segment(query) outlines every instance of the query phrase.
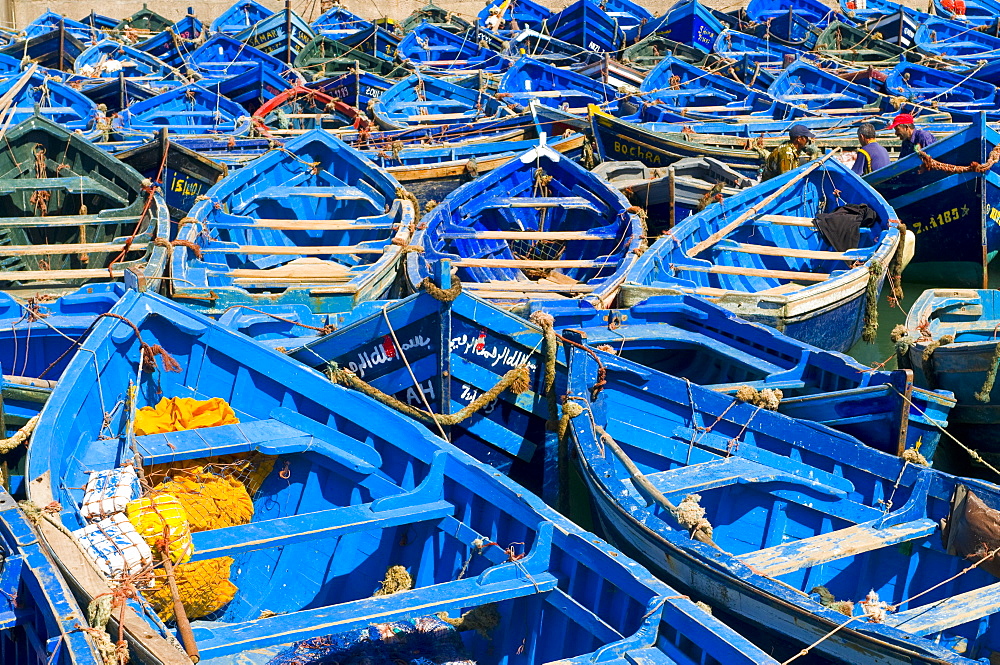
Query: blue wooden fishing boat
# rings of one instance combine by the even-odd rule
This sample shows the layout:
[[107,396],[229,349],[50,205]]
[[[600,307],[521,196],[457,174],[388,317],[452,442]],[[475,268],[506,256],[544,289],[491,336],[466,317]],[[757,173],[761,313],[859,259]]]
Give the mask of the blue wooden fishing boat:
[[401,80],[383,93],[371,108],[375,120],[382,129],[389,130],[424,124],[439,125],[490,119],[512,114],[510,110],[496,98],[481,88],[477,89],[461,86],[443,79],[425,75],[415,74]]
[[381,60],[395,65],[399,64],[396,54],[402,38],[397,33],[389,31],[386,27],[379,25],[374,25],[337,40],[353,52],[362,52],[376,57]]
[[904,97],[909,101],[914,101],[927,105],[933,104],[945,110],[971,113],[978,109],[988,111],[994,110],[997,102],[997,89],[995,85],[956,73],[907,62],[898,65],[888,72],[882,88],[886,94]]
[[172,68],[154,56],[141,50],[110,39],[105,39],[85,49],[75,60],[73,67],[77,74],[90,78],[117,78],[120,74],[127,78],[141,78],[160,79],[170,75]]
[[547,24],[553,13],[549,8],[533,0],[496,0],[486,4],[477,16],[479,28],[486,29],[485,20],[489,17],[491,8],[497,8],[500,12],[500,18],[505,22],[501,31],[508,32],[512,35],[522,30],[533,30],[538,31],[542,29],[543,23]]
[[[771,325],[793,337],[825,349],[845,352],[862,336],[862,328],[875,326],[875,298],[892,259],[898,264],[905,259],[895,255],[901,236],[895,212],[884,199],[829,153],[825,157],[714,204],[683,221],[644,253],[627,275],[620,301],[627,306],[659,293],[676,292],[703,295],[747,319]],[[850,247],[837,250],[814,224],[816,215],[845,205],[867,205],[877,218],[870,227],[857,229],[858,235],[839,242]]]
[[[23,39],[29,40],[46,34],[54,30],[61,29],[87,45],[101,40],[104,36],[95,28],[82,22],[75,21],[48,9],[23,28]],[[8,39],[5,44],[10,43]]]
[[335,129],[351,128],[357,123],[365,122],[363,113],[358,109],[317,90],[298,86],[281,92],[255,111],[253,118],[255,132],[271,139],[276,139],[282,136],[295,136],[316,128]]
[[185,65],[194,70],[204,78],[223,80],[234,77],[247,71],[264,69],[278,75],[286,75],[289,65],[228,35],[217,34],[212,36],[191,53],[186,59]]
[[523,107],[528,107],[533,99],[543,104],[578,114],[585,113],[589,104],[596,104],[612,113],[618,107],[618,93],[613,87],[578,73],[550,65],[527,56],[522,56],[505,72],[498,85],[497,98],[505,102],[512,102]]
[[358,72],[354,71],[308,83],[305,87],[339,98],[358,109],[367,109],[369,105],[391,87],[395,82],[367,71]]
[[718,55],[734,61],[733,70],[722,68],[722,74],[735,78],[755,90],[766,91],[785,67],[785,61],[791,62],[801,58],[808,58],[807,52],[769,40],[763,39],[734,30],[726,29],[719,34],[713,46],[713,51]]
[[498,52],[482,44],[474,35],[470,38],[468,34],[459,35],[425,21],[412,29],[399,43],[397,55],[426,71],[435,72],[486,70],[484,71],[501,71],[506,68],[507,63]]
[[62,295],[90,282],[108,282],[120,279],[128,268],[138,271],[151,288],[157,288],[166,265],[169,216],[162,194],[134,170],[61,125],[36,115],[5,132],[6,150],[0,152],[0,190],[3,202],[0,230],[4,243],[0,250],[0,289],[21,298]]
[[511,61],[515,61],[525,55],[529,55],[535,60],[558,67],[575,69],[598,63],[602,65],[606,62],[602,55],[579,46],[562,41],[534,30],[527,29],[511,35],[506,47],[500,52],[503,56]]
[[286,0],[284,9],[272,14],[236,35],[237,39],[274,57],[289,66],[294,62],[295,57],[316,35],[308,23],[292,10],[290,0]]
[[706,387],[720,393],[733,394],[744,388],[780,390],[782,395],[777,411],[792,417],[813,421],[852,435],[873,448],[899,456],[913,448],[931,462],[956,400],[950,391],[916,387],[911,372],[874,370],[843,354],[819,349],[783,334],[770,327],[752,323],[704,299],[686,295],[654,296],[628,309],[603,311],[555,302],[540,304],[544,311],[555,316],[555,330],[570,329],[584,331],[587,346],[604,349],[645,366]]
[[712,51],[712,47],[719,34],[725,30],[725,26],[717,19],[707,7],[698,0],[682,0],[671,7],[661,18],[651,19],[639,28],[639,37],[643,38],[654,34],[663,36],[675,41],[697,48],[707,53]]
[[222,34],[230,36],[235,36],[275,13],[256,0],[237,0],[234,4],[216,18],[210,25],[209,29],[212,34]]
[[79,21],[93,30],[104,32],[113,31],[119,20],[98,13],[92,9],[90,13]]
[[414,220],[413,204],[400,196],[405,192],[391,176],[325,130],[314,130],[286,143],[282,150],[273,151],[218,183],[189,211],[190,221],[179,229],[178,238],[185,242],[174,250],[172,260],[173,296],[194,308],[218,314],[231,305],[253,305],[257,303],[305,303],[318,312],[346,311],[359,302],[385,297],[394,284]]
[[[927,15],[898,3],[885,0],[866,0],[869,14],[865,24],[866,29],[882,34],[884,41],[926,54],[922,49],[915,48],[915,37],[918,25]],[[854,10],[855,16],[862,18],[860,10]]]
[[187,56],[199,45],[205,28],[201,21],[193,14],[193,9],[189,7],[186,15],[171,26],[144,41],[137,44],[137,48],[158,58],[171,67],[180,69],[186,65]]
[[742,118],[765,112],[770,114],[775,101],[766,95],[752,91],[742,83],[695,66],[671,55],[667,55],[645,76],[638,90],[644,99],[683,115],[682,120],[688,116],[697,117],[715,117],[738,116]]
[[[0,488],[0,553],[3,557],[5,574],[0,585],[4,619],[0,633],[0,659],[11,665],[34,665],[39,662],[55,665],[100,665],[104,662],[94,639],[81,627],[88,626],[87,615],[81,608],[44,547],[29,517],[19,509],[17,502],[6,490]],[[32,518],[42,519],[40,511]],[[109,638],[105,643],[115,649]]]
[[864,177],[866,181],[891,203],[902,222],[917,235],[916,251],[906,274],[907,280],[943,285],[985,287],[987,282],[987,266],[1000,247],[1000,172],[996,163],[1000,157],[1000,137],[981,113],[974,122],[950,136],[936,141],[919,154],[914,153]]
[[12,57],[19,62],[25,58],[29,58],[40,67],[67,72],[72,72],[75,58],[86,49],[86,45],[61,23],[58,27],[25,41],[19,40],[4,46],[0,50],[0,54]]
[[997,369],[997,341],[996,334],[998,305],[994,290],[948,289],[925,290],[912,305],[907,315],[902,360],[912,367],[918,385],[941,388],[953,391],[958,402],[952,414],[952,432],[961,440],[976,448],[980,454],[994,464],[1000,457],[1000,440],[997,414],[1000,395],[995,394],[994,387]]
[[197,84],[193,83],[161,93],[149,99],[135,104],[125,109],[114,118],[112,126],[116,135],[124,139],[140,136],[150,136],[164,127],[173,133],[194,135],[217,134],[236,136],[246,135],[251,129],[250,114],[238,104]]
[[414,289],[430,274],[432,264],[444,258],[453,260],[460,281],[481,296],[509,307],[523,307],[531,298],[580,298],[603,308],[612,304],[626,271],[636,261],[636,251],[645,244],[645,230],[625,198],[607,183],[542,143],[501,167],[457,189],[424,218],[412,241],[424,251],[407,255],[407,278]]
[[[1000,500],[994,484],[959,478],[866,448],[854,439],[814,423],[795,420],[598,351],[592,356],[575,348],[570,351],[569,391],[578,407],[570,412],[569,427],[580,467],[604,533],[666,580],[706,597],[720,611],[738,615],[776,639],[790,640],[811,655],[842,663],[973,663],[995,652],[992,601],[997,577],[978,565],[991,559],[990,549],[976,555],[976,547],[992,547],[992,537],[984,534]],[[600,362],[607,383],[594,389]],[[976,524],[970,513],[978,508],[985,516]]]
[[594,0],[577,0],[559,12],[553,15],[547,22],[548,31],[551,36],[562,41],[580,46],[588,50],[600,53],[615,53],[625,46],[625,35],[617,21]]
[[19,497],[24,498],[24,461],[28,438],[35,425],[32,421],[40,412],[76,349],[77,341],[85,335],[98,316],[110,310],[125,291],[121,283],[92,283],[52,301],[32,296],[21,302],[8,293],[0,293],[0,439],[7,439],[0,455],[0,470],[3,488]]
[[119,112],[134,102],[145,100],[157,95],[157,91],[140,83],[128,80],[120,72],[118,77],[110,79],[101,79],[86,83],[80,88],[80,92],[96,105],[104,104],[106,117]]
[[786,68],[768,88],[768,94],[778,100],[795,105],[802,105],[811,111],[827,114],[849,113],[854,115],[881,112],[884,98],[869,87],[849,82],[834,74],[802,60],[798,60]]
[[644,36],[651,34],[650,24],[655,24],[658,19],[647,9],[641,5],[631,0],[606,0],[599,5],[617,24],[623,35],[623,44],[636,42]]
[[[107,596],[134,658],[171,665],[191,662],[285,662],[292,658],[344,660],[359,654],[372,660],[429,658],[436,662],[491,662],[497,654],[517,654],[519,663],[644,662],[691,665],[714,661],[743,665],[776,662],[610,547],[546,506],[509,480],[369,398],[333,385],[321,374],[275,355],[208,319],[155,295],[128,293],[112,312],[123,319],[101,319],[63,376],[41,421],[30,451],[30,499],[43,506],[57,499],[65,509],[54,521],[88,535],[88,517],[141,538],[116,503],[85,503],[83,487],[98,474],[125,478],[139,468],[150,487],[132,506],[156,505],[167,490],[176,505],[188,505],[183,523],[169,515],[157,552],[138,550],[155,567],[152,586],[111,597],[109,583],[134,585],[125,563],[85,551],[77,537],[42,519],[40,534],[84,602]],[[146,428],[147,413],[166,398],[210,399],[225,414],[194,429]],[[146,344],[163,350],[166,368],[136,374],[136,361]],[[104,418],[105,399],[128,391],[127,405]],[[149,605],[178,620],[168,629]],[[86,536],[86,543],[105,545],[98,536]]]
[[[366,151],[366,155],[374,162],[385,169],[422,202],[440,201],[464,183],[503,165],[537,144],[537,137],[475,143],[446,144],[442,146],[406,145],[399,149],[388,152],[382,149]],[[548,146],[574,160],[581,154],[585,136],[579,133],[572,133],[567,136],[549,139]]]
[[95,127],[97,112],[96,106],[84,95],[68,85],[47,77],[33,66],[29,66],[28,70],[0,79],[0,95],[10,99],[9,106],[4,121],[11,125],[20,123],[38,114],[43,116],[71,131],[87,132]]
[[344,38],[361,30],[373,28],[374,24],[341,6],[335,5],[312,22],[310,26],[316,35],[327,35],[337,39]]
[[844,20],[841,15],[828,7],[819,0],[795,0],[791,3],[780,0],[750,0],[745,9],[745,16],[756,25],[752,30],[756,36],[777,40],[786,45],[809,49],[815,45],[819,32],[834,20]]

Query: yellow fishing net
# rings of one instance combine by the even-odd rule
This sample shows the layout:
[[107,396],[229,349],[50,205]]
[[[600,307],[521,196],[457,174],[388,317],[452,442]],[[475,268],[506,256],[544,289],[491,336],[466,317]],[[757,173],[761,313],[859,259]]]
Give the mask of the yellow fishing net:
[[144,497],[129,502],[126,507],[126,515],[155,554],[160,552],[160,544],[166,535],[167,547],[171,561],[178,564],[188,561],[193,553],[193,545],[187,513],[179,500],[167,494]]
[[[171,541],[168,548],[175,564],[174,572],[180,598],[190,619],[203,617],[221,608],[233,599],[238,589],[229,579],[233,558],[225,557],[186,563],[191,553],[181,559],[174,552],[182,547],[174,542],[174,533],[182,534],[187,529],[187,541],[191,541],[190,533],[245,524],[252,520],[254,509],[251,497],[259,488],[273,467],[274,457],[252,453],[248,455],[228,455],[199,460],[190,460],[155,465],[145,469],[146,482],[155,484],[127,515],[154,548],[157,539],[162,539],[164,521],[170,530]],[[233,409],[220,397],[202,401],[186,398],[163,398],[156,407],[145,407],[136,413],[135,430],[137,435],[167,432],[237,423]],[[143,594],[163,620],[174,620],[173,601],[165,573],[159,567],[155,572],[151,588]],[[175,523],[175,515],[184,514],[183,529]],[[160,506],[172,508],[169,517]]]
[[223,399],[217,397],[206,400],[179,397],[169,398],[164,397],[155,407],[144,407],[138,410],[136,414],[134,427],[136,435],[156,434],[205,427],[210,427],[238,423],[233,410]]

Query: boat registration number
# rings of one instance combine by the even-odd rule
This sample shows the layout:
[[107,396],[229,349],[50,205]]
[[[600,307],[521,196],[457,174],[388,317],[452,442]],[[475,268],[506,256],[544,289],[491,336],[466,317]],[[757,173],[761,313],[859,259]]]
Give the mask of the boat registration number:
[[[911,222],[911,230],[917,235],[935,228],[948,224],[968,215],[969,211],[969,207],[964,205],[960,208],[954,208],[935,215],[931,215],[927,223],[917,221]],[[994,209],[990,217],[995,221],[1000,220],[1000,211]]]

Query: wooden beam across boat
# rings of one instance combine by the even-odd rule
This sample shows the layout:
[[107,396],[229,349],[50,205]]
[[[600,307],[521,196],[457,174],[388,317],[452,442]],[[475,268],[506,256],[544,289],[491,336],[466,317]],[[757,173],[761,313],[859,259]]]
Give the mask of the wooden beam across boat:
[[587,284],[541,284],[536,282],[515,280],[503,282],[499,281],[481,282],[462,282],[463,289],[478,291],[494,291],[534,293],[589,293],[594,291],[597,287]]
[[855,253],[849,253],[821,250],[814,250],[740,243],[739,245],[730,247],[722,247],[716,248],[720,251],[784,257],[826,260],[847,260],[859,258]]
[[831,276],[827,273],[815,273],[799,271],[777,270],[739,266],[718,265],[704,266],[685,265],[673,264],[672,269],[676,272],[699,272],[717,274],[725,274],[742,276],[765,277],[780,279],[810,281],[818,282],[827,280]]
[[283,219],[254,219],[254,223],[245,225],[236,224],[226,225],[235,228],[262,228],[280,230],[328,230],[332,231],[347,230],[359,230],[390,229],[395,227],[396,223],[369,223],[338,220],[305,220]]
[[384,249],[356,245],[334,246],[259,246],[245,245],[247,246],[214,248],[212,247],[202,248],[207,252],[255,255],[342,255],[365,254],[384,254]]
[[106,268],[95,269],[47,270],[23,271],[0,271],[0,281],[61,281],[82,279],[121,278],[124,274],[124,270],[116,270],[110,271]]
[[562,241],[589,240],[614,240],[616,236],[609,234],[594,234],[587,231],[497,231],[488,230],[471,233],[447,233],[443,235],[448,240],[458,239],[529,240]]
[[507,259],[466,258],[452,263],[458,267],[494,267],[524,269],[543,268],[596,268],[617,266],[618,260],[601,261],[597,260],[576,260],[572,259],[562,260],[531,260]]
[[35,228],[92,225],[107,224],[137,224],[141,218],[136,216],[118,217],[101,217],[97,215],[67,215],[65,216],[37,217],[0,217],[0,228]]
[[799,216],[795,216],[775,214],[766,214],[758,217],[756,221],[770,224],[791,226],[808,227],[814,226],[813,221],[814,218]]
[[763,208],[774,201],[782,194],[805,177],[829,159],[838,153],[839,149],[835,148],[824,156],[808,165],[775,191],[742,213],[732,222],[728,224],[699,243],[687,252],[688,256],[693,257],[717,243],[723,238],[747,221],[753,218]]

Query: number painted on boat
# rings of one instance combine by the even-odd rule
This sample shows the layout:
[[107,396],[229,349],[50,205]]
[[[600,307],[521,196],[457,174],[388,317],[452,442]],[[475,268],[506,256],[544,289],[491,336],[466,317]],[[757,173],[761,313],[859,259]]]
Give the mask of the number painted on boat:
[[[425,408],[424,400],[417,391],[416,387],[411,387],[406,390],[405,397],[407,404],[416,407]],[[427,401],[431,401],[435,399],[434,385],[432,379],[425,382],[417,382]]]
[[365,95],[371,98],[379,98],[382,91],[378,89],[374,88],[370,86],[365,86]]
[[202,184],[196,181],[193,181],[182,178],[175,178],[171,184],[170,191],[187,196],[194,196],[199,194],[202,190]]
[[986,210],[987,214],[990,221],[1000,224],[1000,208],[997,208],[987,203]]
[[597,44],[592,41],[588,43],[588,50],[594,51],[595,52],[600,53],[604,52],[602,48]]
[[930,216],[927,224],[916,220],[911,224],[913,232],[918,235],[922,233],[945,225],[958,220],[969,214],[969,207],[964,205],[960,208],[956,207],[938,214]]

